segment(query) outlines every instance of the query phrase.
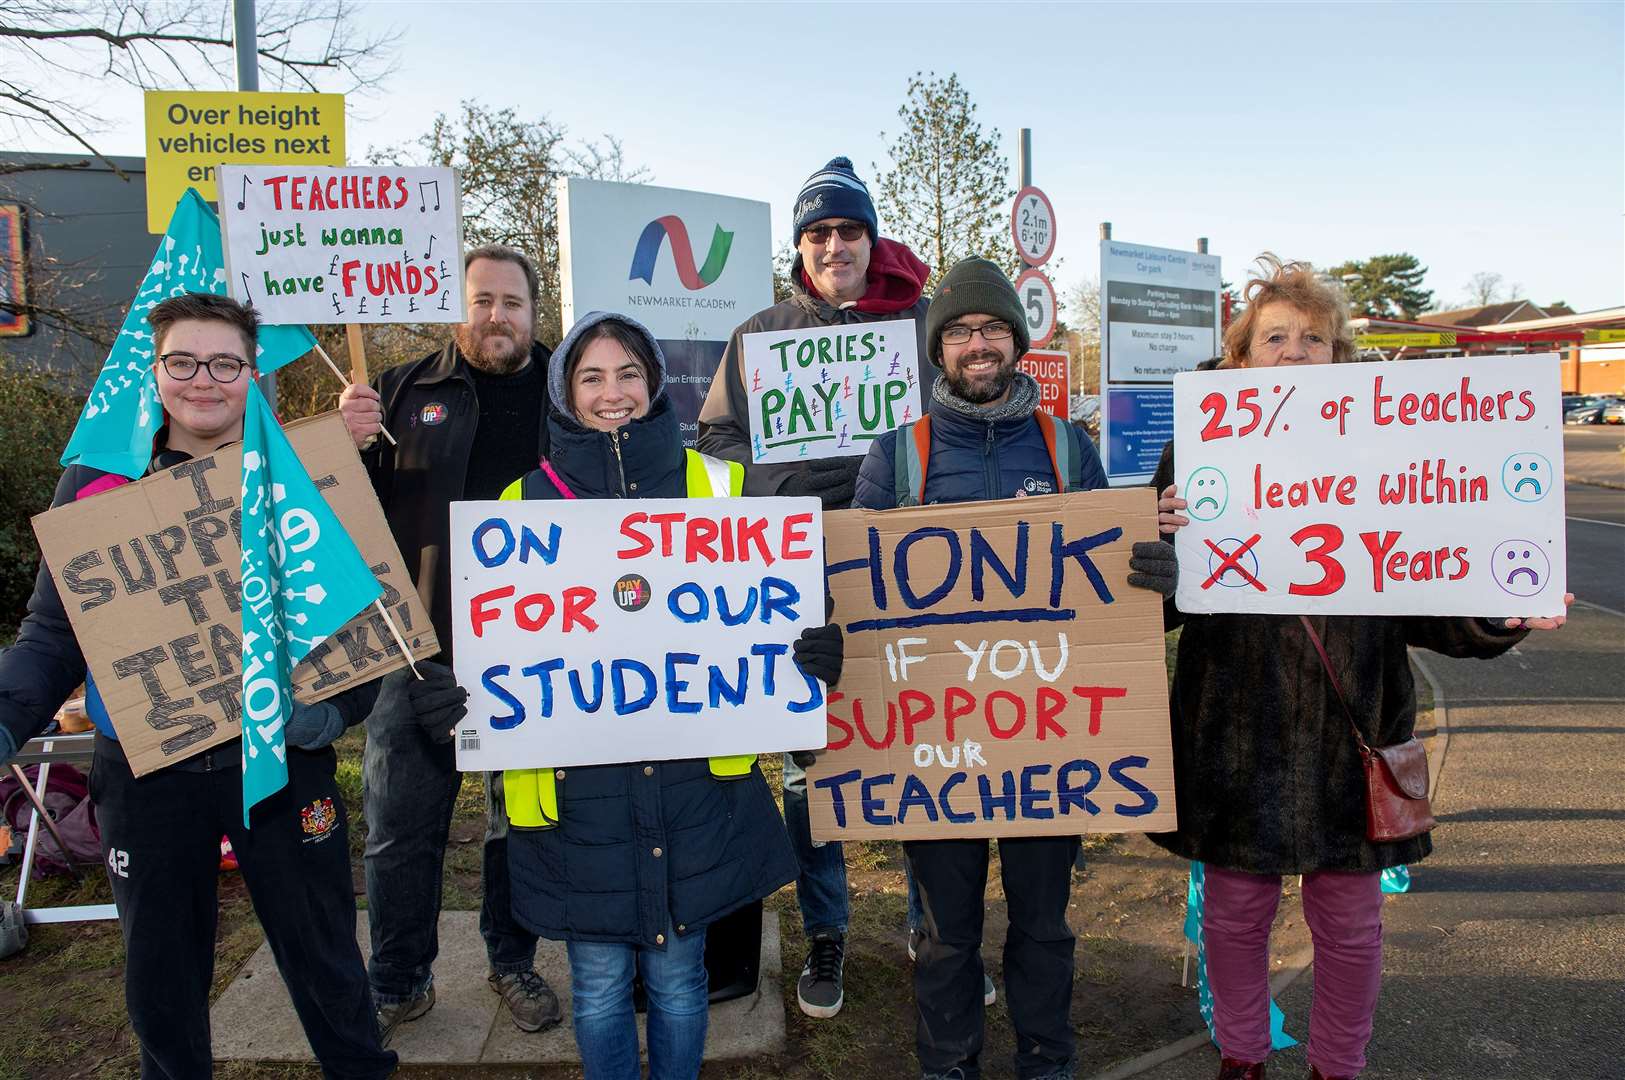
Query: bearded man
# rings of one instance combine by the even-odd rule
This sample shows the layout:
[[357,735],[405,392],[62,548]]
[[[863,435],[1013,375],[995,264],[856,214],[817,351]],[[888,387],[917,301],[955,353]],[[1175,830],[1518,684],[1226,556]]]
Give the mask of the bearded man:
[[[538,277],[528,258],[509,248],[493,245],[468,250],[463,263],[468,316],[444,348],[418,360],[382,371],[369,386],[351,385],[340,398],[340,411],[362,454],[385,514],[441,643],[440,664],[453,665],[448,507],[452,501],[497,499],[513,477],[531,471],[547,452],[546,400],[548,349],[534,340]],[[421,690],[406,670],[385,677],[369,724],[363,771],[363,798],[368,830],[364,859],[372,951],[367,972],[385,1045],[400,1024],[423,1016],[435,1003],[432,966],[437,953],[442,868],[451,817],[463,776],[456,768],[450,730],[428,730],[415,722],[409,699]],[[489,981],[521,1031],[539,1031],[558,1023],[562,1015],[557,997],[533,967],[537,939],[511,916],[505,813],[501,804],[500,774],[488,774],[481,927],[489,959]],[[385,426],[398,445],[376,438]]]

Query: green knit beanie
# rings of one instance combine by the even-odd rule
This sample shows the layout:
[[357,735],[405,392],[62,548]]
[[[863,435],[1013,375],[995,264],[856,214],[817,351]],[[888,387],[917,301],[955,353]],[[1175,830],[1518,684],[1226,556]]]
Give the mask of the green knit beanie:
[[927,341],[931,362],[941,368],[941,332],[944,327],[965,315],[976,314],[991,316],[1009,322],[1014,330],[1015,354],[1018,358],[1026,353],[1030,344],[1030,334],[1013,284],[995,263],[981,258],[965,258],[951,267],[937,285],[926,315]]

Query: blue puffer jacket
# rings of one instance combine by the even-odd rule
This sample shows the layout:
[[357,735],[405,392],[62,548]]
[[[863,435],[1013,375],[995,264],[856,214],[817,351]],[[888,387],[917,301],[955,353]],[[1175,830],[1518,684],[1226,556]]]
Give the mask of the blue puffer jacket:
[[[548,829],[509,828],[508,849],[513,914],[529,930],[549,939],[630,943],[663,949],[668,932],[693,933],[742,906],[768,896],[797,877],[797,865],[778,808],[758,766],[736,779],[716,779],[705,758],[567,768],[555,771],[560,823]],[[575,338],[598,318],[587,316],[559,345],[560,371],[549,428],[550,462],[576,498],[682,497],[685,493],[683,450],[677,417],[657,375],[650,412],[612,432],[589,431],[570,418],[564,401],[562,370]],[[554,483],[538,468],[522,480],[526,499],[562,499]]]
[[[932,400],[929,407],[931,448],[926,468],[923,504],[990,500],[1053,493],[1058,490],[1051,458],[1037,422],[1032,416],[991,422],[974,419]],[[897,504],[895,486],[896,431],[877,438],[864,459],[856,484],[854,506],[874,510],[893,509]],[[1081,463],[1080,491],[1106,487],[1107,481],[1094,443],[1071,424],[1058,422],[1058,427],[1069,433]]]

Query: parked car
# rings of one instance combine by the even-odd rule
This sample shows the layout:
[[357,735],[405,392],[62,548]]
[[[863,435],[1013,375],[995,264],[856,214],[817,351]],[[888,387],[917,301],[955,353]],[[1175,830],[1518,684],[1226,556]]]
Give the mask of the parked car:
[[1625,424],[1625,401],[1617,401],[1602,407],[1600,422],[1607,424]]
[[1600,404],[1585,404],[1577,407],[1567,409],[1564,414],[1564,425],[1576,425],[1600,423],[1604,406]]

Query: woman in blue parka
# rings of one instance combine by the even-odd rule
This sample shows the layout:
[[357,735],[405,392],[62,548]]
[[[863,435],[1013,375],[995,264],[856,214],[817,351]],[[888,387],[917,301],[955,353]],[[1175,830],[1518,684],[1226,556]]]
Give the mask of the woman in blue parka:
[[[690,1080],[699,1074],[707,1023],[708,981],[704,961],[705,927],[733,911],[770,895],[796,878],[797,867],[775,800],[752,755],[734,757],[642,762],[561,769],[510,770],[505,775],[514,915],[537,935],[568,942],[575,1032],[587,1080],[637,1080],[640,1061],[632,995],[633,973],[640,973],[647,991],[650,1080]],[[504,499],[672,498],[738,495],[742,487],[743,467],[684,450],[676,413],[664,389],[665,359],[650,331],[626,316],[596,312],[582,318],[560,344],[549,372],[551,456],[502,494]],[[839,678],[842,645],[837,627],[806,630],[792,653],[804,672],[831,685]]]

